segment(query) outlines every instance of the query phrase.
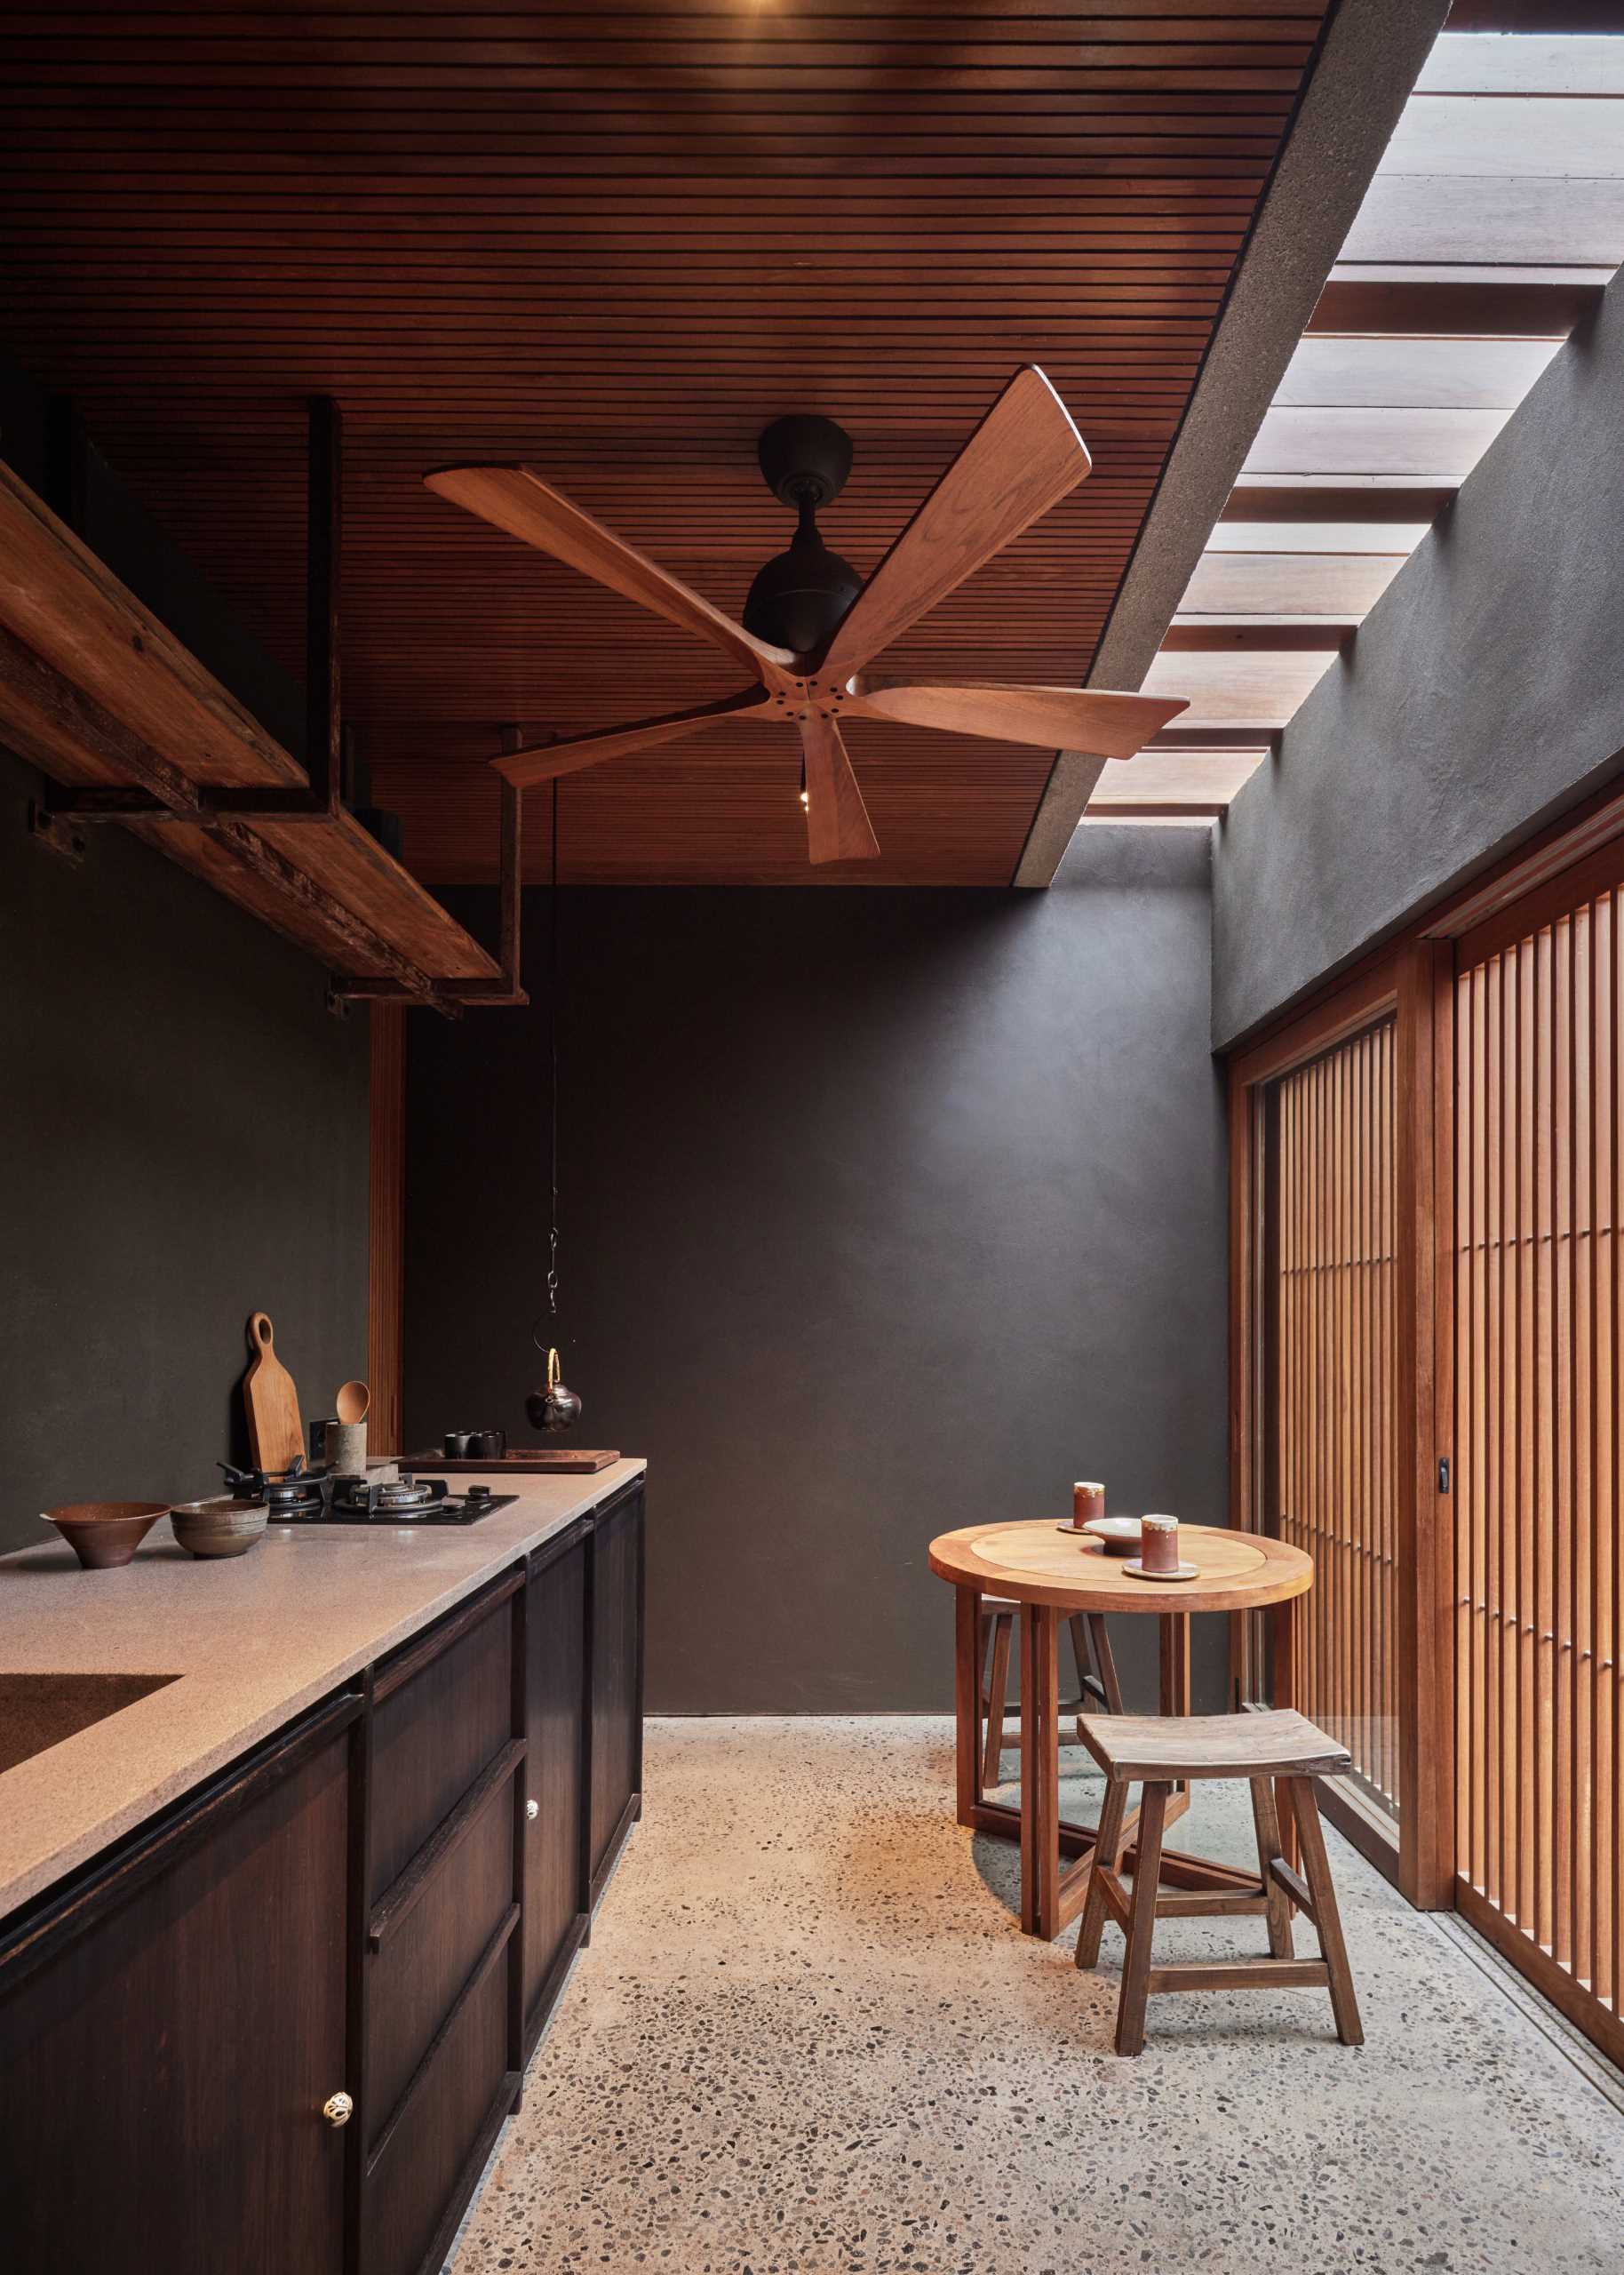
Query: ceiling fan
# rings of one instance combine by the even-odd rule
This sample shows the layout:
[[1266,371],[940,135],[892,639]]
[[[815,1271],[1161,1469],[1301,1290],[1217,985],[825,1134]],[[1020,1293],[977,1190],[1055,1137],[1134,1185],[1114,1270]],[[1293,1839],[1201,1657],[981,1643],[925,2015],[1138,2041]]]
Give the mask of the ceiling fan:
[[424,477],[430,490],[717,646],[750,675],[752,685],[720,700],[506,754],[492,763],[522,787],[736,720],[781,719],[800,731],[811,861],[872,859],[880,850],[840,730],[846,719],[885,720],[1031,746],[1059,746],[1126,760],[1187,706],[1181,701],[1066,687],[876,682],[859,677],[864,666],[1089,474],[1091,457],[1059,396],[1039,368],[1019,370],[866,583],[824,544],[814,517],[841,489],[851,465],[851,441],[833,420],[809,415],[778,419],[762,433],[758,449],[763,473],[775,492],[800,515],[795,539],[757,575],[738,623],[575,506],[525,465],[470,465],[437,469]]

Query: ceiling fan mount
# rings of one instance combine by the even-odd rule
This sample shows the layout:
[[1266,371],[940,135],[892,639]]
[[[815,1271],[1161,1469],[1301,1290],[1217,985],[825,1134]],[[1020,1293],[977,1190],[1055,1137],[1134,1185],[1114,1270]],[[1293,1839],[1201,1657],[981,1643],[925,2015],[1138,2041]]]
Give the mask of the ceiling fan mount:
[[763,429],[758,439],[758,460],[768,487],[784,506],[799,508],[808,498],[815,509],[829,504],[840,493],[850,474],[854,452],[850,436],[836,421],[817,414],[792,414],[777,419]]
[[793,723],[800,739],[809,857],[814,863],[872,859],[880,851],[841,732],[848,720],[889,722],[998,742],[1129,758],[1186,706],[1182,701],[1065,686],[871,681],[864,668],[959,585],[1066,496],[1091,470],[1089,454],[1059,396],[1039,369],[1020,369],[866,582],[825,546],[815,525],[817,507],[840,493],[851,467],[851,440],[833,420],[806,413],[774,420],[758,440],[761,470],[773,491],[800,515],[792,544],[759,572],[740,624],[593,518],[523,464],[443,467],[424,476],[430,490],[721,651],[751,683],[717,700],[624,725],[593,729],[492,761],[521,788],[739,721]]

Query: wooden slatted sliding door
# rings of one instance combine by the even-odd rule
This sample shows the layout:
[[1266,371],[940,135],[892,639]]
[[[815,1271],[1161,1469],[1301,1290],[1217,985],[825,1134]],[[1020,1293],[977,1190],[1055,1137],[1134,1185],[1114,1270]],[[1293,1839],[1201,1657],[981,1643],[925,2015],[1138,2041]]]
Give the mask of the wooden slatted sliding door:
[[1624,1353],[1624,1279],[1618,1237],[1623,1215],[1624,893],[1556,888],[1464,935],[1458,945],[1455,987],[1454,1208],[1457,1903],[1463,1912],[1617,2059],[1624,2058],[1624,1840],[1620,1771],[1624,1757],[1624,1688],[1620,1671],[1621,1538],[1619,1361]]
[[1269,1103],[1273,1130],[1270,1381],[1273,1530],[1315,1558],[1316,1579],[1303,1624],[1301,1676],[1303,1710],[1350,1749],[1356,1783],[1368,1801],[1395,1819],[1398,1813],[1395,1225],[1395,1022],[1390,1017],[1281,1078]]

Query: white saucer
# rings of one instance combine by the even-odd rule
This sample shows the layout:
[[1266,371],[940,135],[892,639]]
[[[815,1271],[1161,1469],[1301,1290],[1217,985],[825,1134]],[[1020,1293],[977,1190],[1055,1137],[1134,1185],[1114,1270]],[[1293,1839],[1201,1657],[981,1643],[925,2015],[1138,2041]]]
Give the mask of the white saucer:
[[1182,1562],[1173,1570],[1147,1573],[1138,1557],[1125,1559],[1122,1569],[1133,1576],[1153,1582],[1166,1581],[1187,1581],[1200,1576],[1200,1568],[1194,1563]]

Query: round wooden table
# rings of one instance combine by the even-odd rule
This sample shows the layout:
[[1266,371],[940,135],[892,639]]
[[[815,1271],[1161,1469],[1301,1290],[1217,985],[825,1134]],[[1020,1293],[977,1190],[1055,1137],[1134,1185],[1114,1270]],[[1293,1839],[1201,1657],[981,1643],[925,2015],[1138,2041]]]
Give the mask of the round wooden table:
[[[1080,1912],[1097,1829],[1061,1820],[1058,1796],[1058,1623],[1075,1613],[1156,1615],[1160,1619],[1161,1712],[1190,1712],[1189,1618],[1198,1613],[1237,1614],[1268,1607],[1271,1613],[1272,1704],[1295,1704],[1296,1623],[1292,1605],[1312,1585],[1313,1560],[1296,1549],[1264,1536],[1183,1524],[1179,1534],[1181,1558],[1198,1567],[1198,1577],[1182,1582],[1139,1578],[1093,1539],[1061,1529],[1054,1518],[963,1528],[933,1540],[927,1555],[931,1570],[955,1587],[958,1819],[963,1825],[1021,1842],[1022,1922],[1024,1932],[1053,1939]],[[987,1800],[982,1785],[980,1733],[981,1598],[1011,1599],[1021,1605],[1021,1808]],[[1255,1877],[1206,1859],[1164,1850],[1161,1878],[1176,1888],[1239,1891]],[[1175,1794],[1168,1816],[1183,1813],[1189,1796]],[[1073,1861],[1061,1871],[1062,1850]]]

